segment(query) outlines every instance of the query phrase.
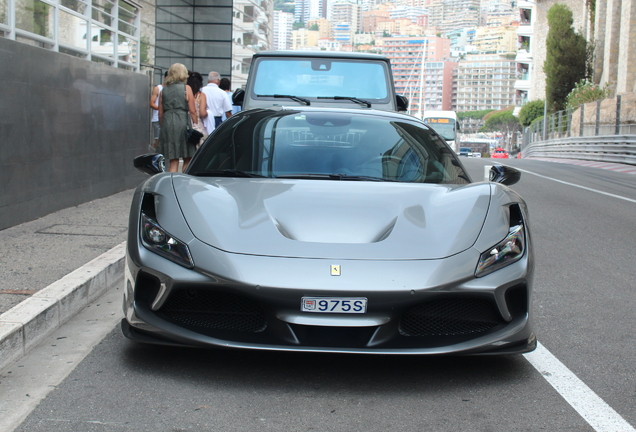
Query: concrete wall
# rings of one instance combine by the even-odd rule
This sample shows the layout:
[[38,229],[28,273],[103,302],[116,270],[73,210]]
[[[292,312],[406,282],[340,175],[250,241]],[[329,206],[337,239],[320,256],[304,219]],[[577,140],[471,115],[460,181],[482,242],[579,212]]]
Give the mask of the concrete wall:
[[150,142],[149,111],[148,105],[150,86],[148,76],[115,68],[6,39],[0,38],[0,75],[3,81],[0,87],[0,229],[36,219],[52,212],[116,193],[134,187],[146,177],[133,168],[132,161],[135,156],[146,152]]

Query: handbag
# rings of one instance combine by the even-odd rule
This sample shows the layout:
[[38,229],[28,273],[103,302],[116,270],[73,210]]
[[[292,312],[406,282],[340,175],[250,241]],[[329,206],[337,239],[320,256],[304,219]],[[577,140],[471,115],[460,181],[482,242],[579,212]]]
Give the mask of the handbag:
[[203,135],[204,134],[197,130],[192,128],[188,122],[185,133],[186,135],[186,139],[187,143],[195,145],[198,144],[203,136]]

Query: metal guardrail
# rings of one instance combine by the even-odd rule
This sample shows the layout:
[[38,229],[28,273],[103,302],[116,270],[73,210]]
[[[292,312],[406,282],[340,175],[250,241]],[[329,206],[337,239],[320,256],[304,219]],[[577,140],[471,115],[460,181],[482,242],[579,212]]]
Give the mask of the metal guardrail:
[[524,147],[521,151],[523,157],[539,157],[573,159],[619,163],[636,165],[636,135],[605,135],[598,136],[571,137],[535,142]]
[[550,115],[541,121],[536,122],[524,130],[522,142],[520,149],[522,157],[541,157],[600,161],[636,165],[636,119],[634,115],[632,95],[627,106],[621,106],[622,96],[618,95],[614,98],[588,103],[580,106],[576,111],[570,110],[558,112]]

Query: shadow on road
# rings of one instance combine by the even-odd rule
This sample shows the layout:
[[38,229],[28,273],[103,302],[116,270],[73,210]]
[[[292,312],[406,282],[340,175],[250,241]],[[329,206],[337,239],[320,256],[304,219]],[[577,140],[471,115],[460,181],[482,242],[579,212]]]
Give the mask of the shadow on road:
[[235,389],[267,390],[271,389],[295,391],[306,389],[331,391],[345,389],[349,391],[364,393],[375,392],[402,392],[407,389],[418,389],[420,393],[428,388],[438,392],[445,387],[451,388],[455,391],[483,386],[520,385],[536,372],[522,356],[485,356],[447,357],[364,355],[224,350],[169,347],[146,345],[125,341],[122,353],[122,367],[138,374],[191,383],[195,381],[204,386],[226,386]]

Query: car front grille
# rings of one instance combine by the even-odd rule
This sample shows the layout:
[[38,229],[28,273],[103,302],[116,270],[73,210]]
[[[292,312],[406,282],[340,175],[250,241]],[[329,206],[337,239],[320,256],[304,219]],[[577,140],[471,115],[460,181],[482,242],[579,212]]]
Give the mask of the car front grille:
[[484,332],[504,323],[495,305],[490,300],[474,298],[452,299],[438,299],[425,302],[406,310],[402,316],[398,327],[401,335],[406,336],[452,336],[467,335]]
[[264,313],[257,303],[239,295],[208,290],[183,289],[172,292],[157,314],[165,320],[201,333],[206,333],[210,330],[225,330],[256,333],[264,331],[267,325]]

